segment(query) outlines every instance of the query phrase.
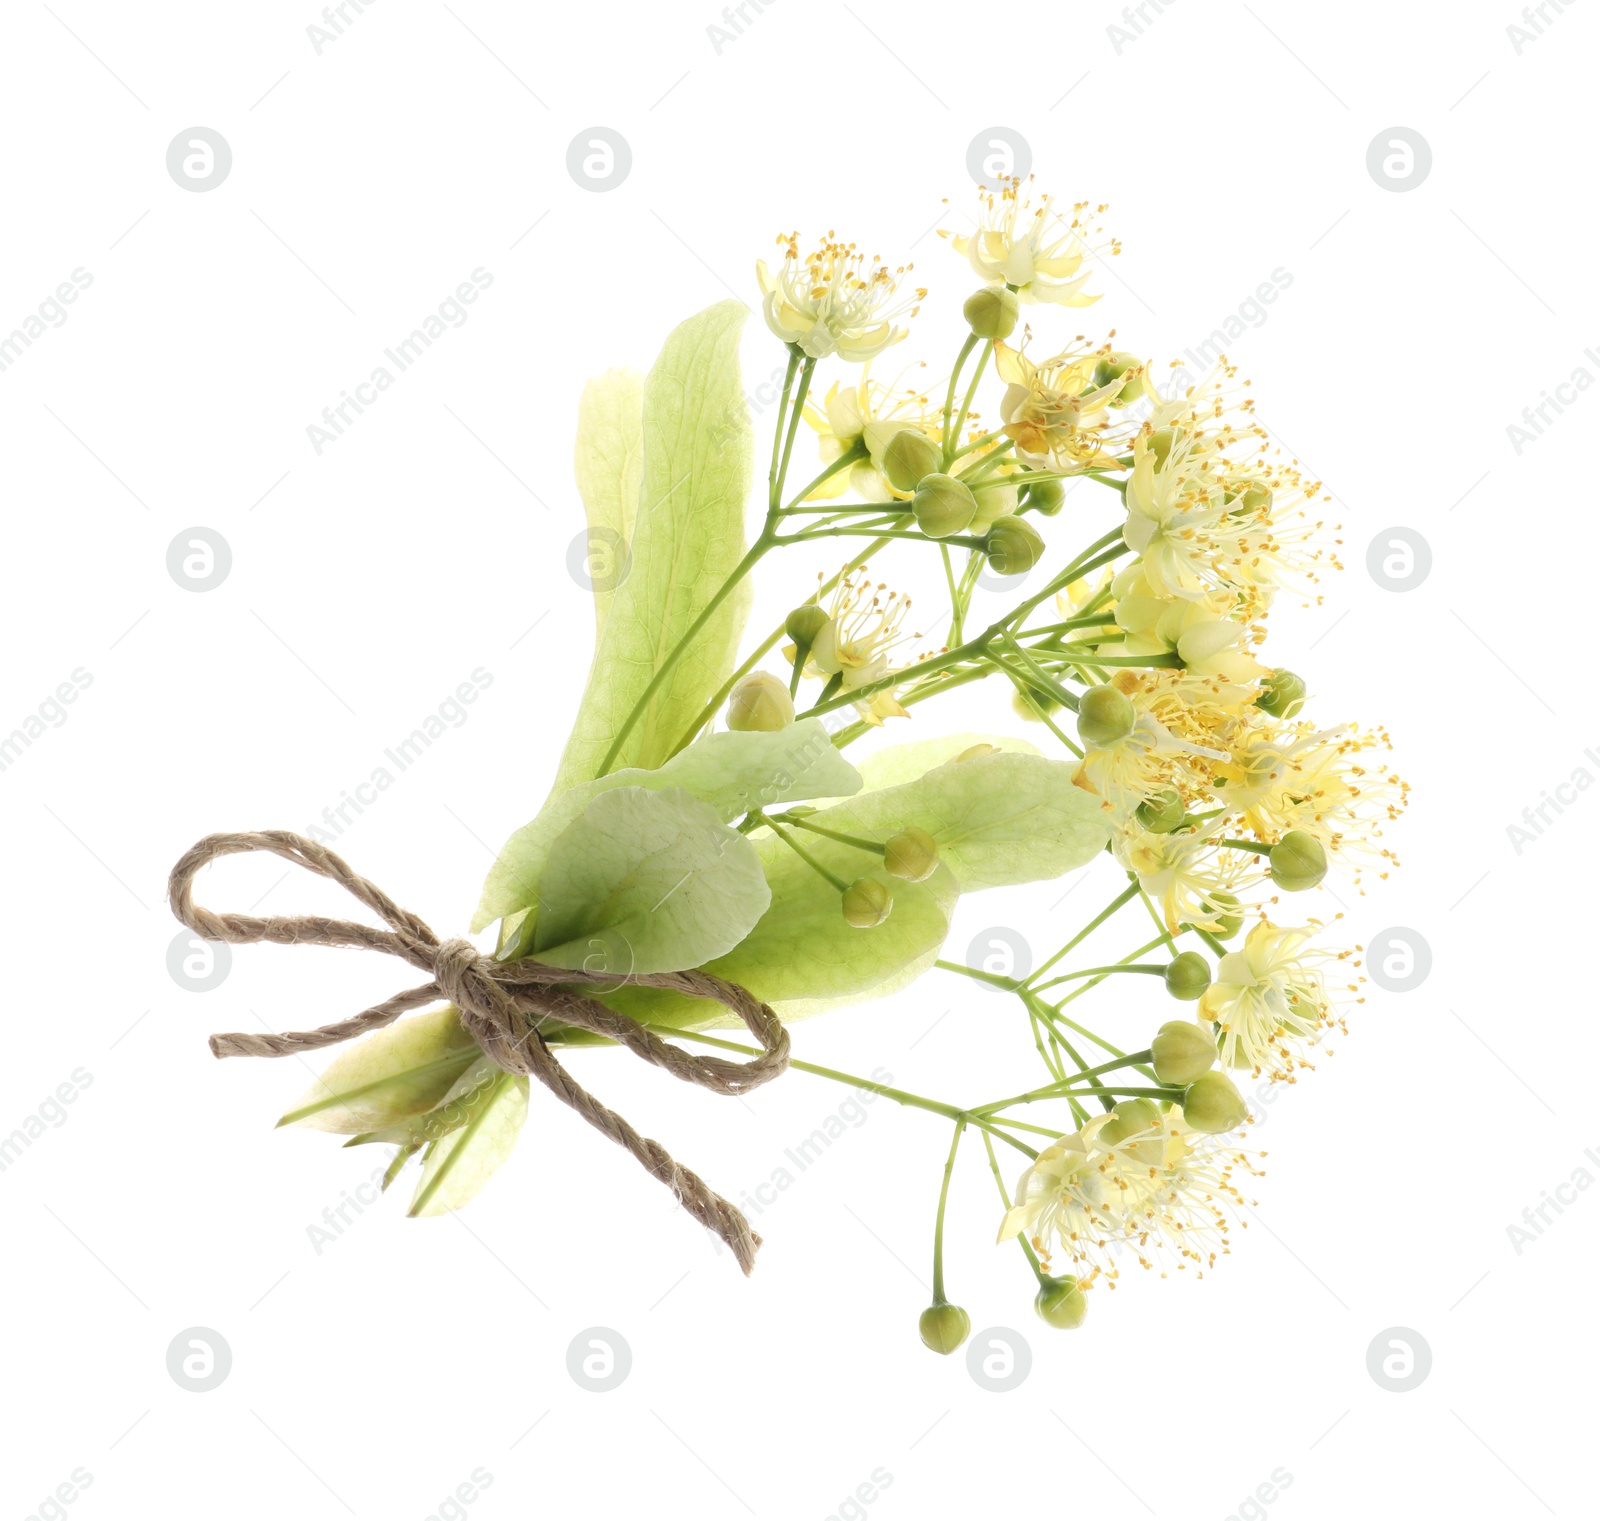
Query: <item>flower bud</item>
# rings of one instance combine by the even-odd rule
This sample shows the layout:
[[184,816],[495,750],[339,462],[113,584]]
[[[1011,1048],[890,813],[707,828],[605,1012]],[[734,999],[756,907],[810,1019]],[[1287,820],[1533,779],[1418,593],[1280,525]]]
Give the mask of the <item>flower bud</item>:
[[987,286],[973,293],[964,303],[963,315],[974,335],[986,339],[1005,339],[1014,332],[1019,316],[1019,302],[1016,294],[1003,286]]
[[1037,563],[1044,551],[1044,540],[1027,520],[1013,515],[1005,515],[996,520],[986,536],[984,550],[992,569],[999,575],[1016,575],[1026,572]]
[[1162,1024],[1151,1044],[1153,1066],[1159,1080],[1164,1084],[1187,1087],[1215,1065],[1218,1053],[1215,1039],[1207,1029],[1195,1022],[1175,1020]]
[[1045,715],[1053,713],[1060,708],[1061,704],[1056,696],[1030,684],[1025,691],[1014,687],[1011,698],[1011,707],[1018,717],[1028,722],[1043,722]]
[[928,1348],[942,1355],[950,1354],[962,1345],[970,1332],[970,1318],[964,1308],[948,1303],[939,1303],[930,1306],[922,1312],[919,1321],[920,1338]]
[[1152,833],[1161,834],[1171,833],[1181,825],[1186,815],[1186,809],[1182,798],[1175,790],[1167,789],[1151,795],[1136,808],[1136,818],[1143,828]]
[[1243,1123],[1248,1114],[1247,1106],[1234,1083],[1220,1070],[1207,1070],[1186,1087],[1182,1102],[1184,1119],[1191,1128],[1206,1134],[1219,1134],[1233,1129]]
[[1111,405],[1127,407],[1135,404],[1146,392],[1145,373],[1137,356],[1129,353],[1115,352],[1103,358],[1097,363],[1092,379],[1094,389],[1102,388],[1133,371],[1137,371],[1110,400]]
[[1153,431],[1149,436],[1147,442],[1153,456],[1155,468],[1159,471],[1164,468],[1174,446],[1180,438],[1178,430],[1171,428],[1161,428]]
[[929,537],[942,538],[962,532],[970,525],[977,510],[976,499],[966,484],[947,474],[935,472],[923,477],[917,487],[912,504],[919,528]]
[[1173,958],[1163,974],[1168,994],[1181,1001],[1195,1001],[1201,997],[1211,982],[1210,966],[1205,957],[1196,951],[1186,951]]
[[1087,1301],[1075,1278],[1068,1277],[1043,1281],[1034,1301],[1034,1309],[1041,1319],[1054,1328],[1072,1330],[1082,1325],[1087,1313]]
[[1274,884],[1286,891],[1297,892],[1318,886],[1327,873],[1328,863],[1325,847],[1314,836],[1303,830],[1289,830],[1273,848],[1269,856],[1270,875]]
[[1256,706],[1274,717],[1291,720],[1301,711],[1306,694],[1305,682],[1297,675],[1284,667],[1271,672],[1262,684],[1256,699]]
[[994,754],[1001,753],[998,747],[985,743],[979,743],[968,747],[952,758],[951,764],[975,759]]
[[921,882],[931,876],[937,867],[939,859],[937,845],[933,837],[923,829],[913,826],[892,836],[885,842],[884,851],[885,868],[894,877],[913,882]]
[[1061,480],[1053,478],[1029,481],[1024,477],[1024,482],[1027,486],[1027,505],[1034,511],[1046,516],[1054,516],[1060,511],[1064,502],[1064,488]]
[[943,460],[939,446],[916,428],[905,428],[894,435],[883,452],[880,468],[891,486],[897,491],[912,492],[925,477],[938,471]]
[[794,721],[795,711],[786,683],[771,673],[756,670],[735,685],[728,701],[726,717],[728,729],[740,732],[754,731],[775,732],[784,729]]
[[1238,933],[1243,924],[1243,915],[1239,900],[1236,895],[1222,890],[1212,890],[1205,895],[1205,904],[1216,920],[1210,927],[1210,933],[1222,940],[1229,940]]
[[808,654],[817,638],[830,621],[829,616],[822,607],[813,602],[804,604],[790,612],[785,623],[785,631],[794,642],[801,658]]
[[1081,697],[1077,725],[1079,735],[1087,746],[1097,749],[1106,748],[1119,742],[1133,732],[1137,716],[1131,700],[1114,686],[1106,684],[1089,688]]
[[856,928],[869,929],[877,927],[886,921],[893,909],[893,898],[888,888],[876,879],[863,876],[846,889],[842,896],[843,915],[847,923]]
[[1161,1122],[1161,1112],[1148,1098],[1123,1099],[1117,1103],[1110,1118],[1098,1131],[1096,1139],[1113,1146],[1134,1135],[1146,1132]]

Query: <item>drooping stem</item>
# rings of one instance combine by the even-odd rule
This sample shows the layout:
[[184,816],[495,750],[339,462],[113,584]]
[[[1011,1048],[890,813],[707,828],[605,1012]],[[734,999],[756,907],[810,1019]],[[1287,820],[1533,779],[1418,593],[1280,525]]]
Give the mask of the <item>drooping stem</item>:
[[957,1121],[944,1169],[936,1213],[933,1258],[933,1304],[940,1305],[946,1303],[943,1269],[943,1240],[946,1206],[956,1154],[966,1126],[966,1121]]

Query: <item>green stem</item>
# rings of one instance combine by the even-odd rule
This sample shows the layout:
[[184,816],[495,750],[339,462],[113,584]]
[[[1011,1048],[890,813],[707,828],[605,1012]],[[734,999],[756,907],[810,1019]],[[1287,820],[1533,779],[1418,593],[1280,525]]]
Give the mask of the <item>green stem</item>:
[[829,829],[811,822],[806,818],[785,814],[780,816],[785,824],[807,830],[844,844],[850,845],[882,858],[885,846],[878,842]]
[[946,1303],[943,1268],[943,1235],[947,1198],[958,1147],[966,1126],[965,1121],[958,1121],[955,1126],[950,1150],[944,1168],[936,1215],[933,1260],[933,1303],[938,1306]]
[[832,873],[818,861],[771,818],[766,818],[765,822],[782,841],[819,875],[829,882],[842,894],[848,890],[850,885]]
[[1167,968],[1166,964],[1148,963],[1150,964],[1116,964],[1085,969],[1064,974],[1052,980],[1052,984],[1085,976],[1109,975],[1115,973],[1134,973],[1150,975],[1165,975]]
[[1130,900],[1140,890],[1136,882],[1116,897],[1070,940],[1048,959],[1025,980],[1025,986],[1033,986],[1041,976],[1068,954],[1090,934]]
[[779,471],[780,448],[793,380],[802,359],[802,351],[793,345],[789,345],[789,360],[774,428],[772,457],[769,469],[769,512],[776,509],[781,491]]
[[641,695],[635,703],[608,749],[595,776],[604,776],[610,772],[626,739],[687,648],[738,584],[754,567],[776,540],[770,536],[770,524],[718,589],[658,667]]
[[947,464],[951,457],[950,423],[955,393],[961,371],[972,351],[981,340],[976,334],[969,334],[960,350],[950,378],[942,415],[941,434],[941,448]]
[[[989,1140],[989,1131],[982,1132],[989,1163],[1004,1207],[1008,1212],[1011,1206],[1008,1193],[1000,1174],[997,1160],[992,1145]],[[1024,1235],[1020,1233],[1016,1238],[1037,1280],[1043,1288],[1050,1280],[1041,1267],[1035,1253]]]

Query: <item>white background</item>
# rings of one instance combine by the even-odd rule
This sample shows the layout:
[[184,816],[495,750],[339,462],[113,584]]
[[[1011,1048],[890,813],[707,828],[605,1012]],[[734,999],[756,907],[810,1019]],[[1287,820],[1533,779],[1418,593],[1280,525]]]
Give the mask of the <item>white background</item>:
[[[1506,1228],[1581,1167],[1597,1177],[1591,872],[1600,802],[1588,791],[1519,855],[1505,830],[1600,747],[1593,707],[1593,392],[1517,454],[1505,430],[1580,365],[1599,378],[1592,238],[1594,12],[1571,7],[1517,52],[1514,6],[1181,2],[1118,46],[1112,4],[1009,6],[779,0],[716,52],[711,1],[562,7],[379,0],[317,54],[311,4],[5,6],[0,330],[10,331],[80,267],[94,283],[0,378],[5,568],[0,730],[8,732],[81,666],[93,684],[0,779],[9,996],[0,1132],[19,1126],[81,1067],[93,1080],[4,1174],[4,1515],[28,1516],[78,1468],[93,1480],[52,1516],[428,1517],[478,1468],[493,1477],[459,1513],[918,1518],[1000,1510],[1183,1518],[1590,1514],[1597,1193],[1582,1193],[1518,1255]],[[1335,495],[1349,566],[1317,608],[1280,607],[1268,651],[1309,677],[1319,718],[1387,723],[1416,803],[1394,838],[1404,870],[1348,907],[1346,938],[1407,926],[1432,945],[1432,976],[1404,996],[1369,989],[1337,1051],[1268,1113],[1259,1210],[1205,1283],[1134,1275],[1071,1335],[1041,1325],[1018,1254],[992,1246],[997,1205],[979,1150],[963,1157],[950,1212],[950,1290],[975,1320],[1028,1338],[1032,1375],[998,1396],[917,1342],[945,1125],[881,1102],[755,1222],[768,1242],[748,1283],[638,1167],[539,1092],[518,1153],[464,1217],[409,1223],[391,1196],[317,1253],[306,1230],[369,1174],[372,1154],[271,1124],[308,1079],[293,1063],[212,1061],[211,1030],[307,1027],[367,1005],[409,975],[374,956],[244,947],[215,992],[186,992],[168,975],[164,874],[189,842],[217,828],[307,827],[480,665],[494,685],[337,847],[444,935],[464,927],[493,848],[540,804],[586,672],[592,616],[565,558],[581,522],[569,459],[580,382],[615,362],[647,363],[674,322],[752,282],[776,232],[839,229],[932,287],[906,355],[947,367],[971,273],[932,232],[974,209],[967,144],[997,123],[1029,140],[1041,189],[1100,202],[1126,247],[1094,311],[1034,313],[1044,341],[1104,330],[1163,361],[1198,343],[1279,267],[1293,284],[1230,352],[1256,385],[1264,419]],[[1035,1080],[1015,1008],[938,972],[895,998],[798,1027],[798,1054],[972,1102]],[[682,1087],[609,1053],[574,1058],[579,1077],[734,1198],[762,1182],[849,1094],[796,1073],[740,1104]],[[320,457],[305,429],[477,267],[494,277],[469,316]],[[1044,953],[1103,901],[1093,883],[964,900],[950,946],[1013,925]],[[254,859],[209,874],[204,902],[342,911],[332,891]],[[612,1394],[580,1390],[565,1370],[572,1337],[598,1324],[632,1347],[632,1375]],[[167,175],[167,144],[195,124],[227,138],[234,167],[216,190],[189,194]],[[1395,124],[1423,134],[1434,158],[1425,184],[1394,194],[1368,176],[1367,145]],[[231,1345],[232,1373],[210,1394],[179,1388],[165,1370],[168,1342],[201,1325]],[[626,183],[597,195],[568,176],[567,144],[598,123],[632,144]],[[1397,595],[1368,577],[1366,545],[1398,524],[1432,545],[1427,582]],[[232,546],[227,582],[196,595],[167,574],[167,544],[198,524]],[[1399,1325],[1432,1347],[1430,1378],[1401,1395],[1368,1376],[1368,1343]],[[1172,1005],[1142,985],[1082,1002],[1113,1038],[1142,1039]],[[899,728],[1017,727],[998,688]],[[757,319],[744,352],[752,386],[783,358]],[[820,568],[808,562],[763,577],[771,614]],[[1047,528],[1055,554],[1075,548],[1081,498]],[[1281,1468],[1293,1481],[1253,1511],[1239,1505]],[[874,1500],[840,1508],[879,1469]]]

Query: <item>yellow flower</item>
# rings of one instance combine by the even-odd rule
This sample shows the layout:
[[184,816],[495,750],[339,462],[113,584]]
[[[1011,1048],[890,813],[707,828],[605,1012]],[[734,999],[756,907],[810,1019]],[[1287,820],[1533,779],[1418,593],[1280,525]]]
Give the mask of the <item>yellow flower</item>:
[[1037,365],[1022,352],[997,341],[994,347],[997,374],[1008,383],[999,407],[1004,433],[1015,442],[1020,457],[1061,470],[1093,467],[1119,468],[1105,410],[1124,382],[1115,379],[1097,389],[1089,384],[1102,351],[1069,350]]
[[1407,803],[1409,785],[1393,772],[1362,759],[1370,752],[1389,748],[1389,738],[1382,730],[1364,732],[1349,726],[1320,731],[1305,722],[1280,724],[1262,719],[1237,733],[1228,760],[1219,767],[1218,800],[1260,839],[1272,844],[1293,828],[1317,837],[1332,859],[1349,866],[1358,887],[1363,867],[1375,865],[1383,877],[1398,860],[1381,842],[1385,825],[1397,819]]
[[[921,635],[902,632],[912,601],[900,593],[889,593],[883,582],[873,586],[862,569],[841,579],[828,609],[828,618],[812,645],[807,674],[827,678],[838,675],[846,693],[877,683],[890,673],[892,651]],[[885,687],[852,702],[863,721],[878,727],[887,717],[909,717],[907,710],[896,700],[893,687]]]
[[1235,849],[1219,848],[1216,842],[1224,821],[1215,818],[1196,828],[1161,835],[1136,828],[1112,843],[1120,864],[1137,874],[1141,888],[1160,906],[1167,930],[1175,935],[1183,922],[1213,931],[1231,914],[1237,914],[1236,901],[1240,890],[1264,879],[1263,857]]
[[832,463],[860,444],[867,450],[866,456],[810,493],[807,500],[830,500],[850,489],[867,502],[909,498],[912,493],[896,490],[882,473],[883,453],[898,432],[919,431],[936,443],[940,440],[937,421],[930,421],[928,397],[908,390],[897,398],[864,370],[858,383],[849,387],[835,381],[824,397],[821,410],[809,405],[803,411],[808,424],[819,434],[819,452],[824,465]]
[[893,326],[893,318],[908,312],[913,316],[926,291],[918,288],[912,298],[895,302],[900,282],[911,266],[894,269],[865,259],[852,244],[837,243],[831,231],[821,247],[801,260],[797,233],[778,239],[785,252],[784,263],[775,275],[762,260],[757,263],[757,276],[764,295],[763,312],[770,330],[785,343],[795,344],[813,360],[836,354],[847,361],[865,362],[906,336],[906,329]]
[[[1100,297],[1082,292],[1090,273],[1085,261],[1104,252],[1116,255],[1121,249],[1114,239],[1094,246],[1088,240],[1100,230],[1089,225],[1092,219],[1088,203],[1074,205],[1070,222],[1054,210],[1051,197],[1045,196],[1033,210],[1020,194],[1021,180],[1013,177],[997,194],[984,192],[980,227],[969,236],[944,233],[984,281],[1011,286],[1023,302],[1040,302],[1085,307]],[[1106,209],[1100,205],[1092,215],[1097,216]]]
[[1222,957],[1214,979],[1199,1001],[1199,1016],[1218,1027],[1222,1060],[1226,1066],[1270,1072],[1275,1078],[1291,1080],[1294,1067],[1308,1065],[1291,1044],[1314,1038],[1319,1030],[1333,1021],[1322,966],[1334,954],[1304,949],[1316,927],[1281,928],[1263,919],[1250,930],[1242,948]]
[[1252,1170],[1243,1155],[1191,1130],[1173,1108],[1143,1129],[1122,1135],[1115,1114],[1098,1115],[1073,1134],[1045,1148],[1019,1178],[1015,1202],[1000,1224],[999,1241],[1026,1234],[1047,1268],[1057,1246],[1090,1279],[1103,1271],[1115,1283],[1119,1255],[1131,1251],[1143,1267],[1189,1266],[1208,1267],[1228,1251],[1229,1210],[1244,1202],[1232,1180],[1236,1170]]

